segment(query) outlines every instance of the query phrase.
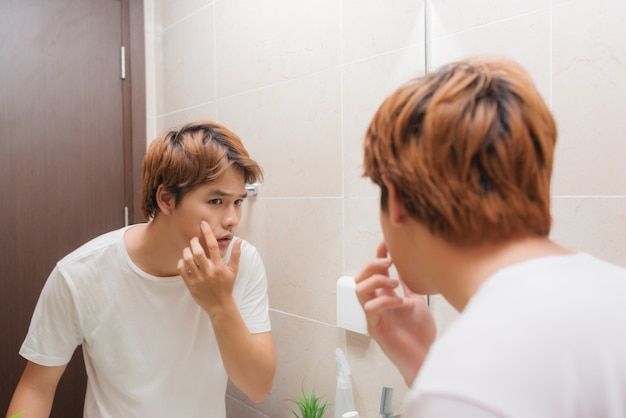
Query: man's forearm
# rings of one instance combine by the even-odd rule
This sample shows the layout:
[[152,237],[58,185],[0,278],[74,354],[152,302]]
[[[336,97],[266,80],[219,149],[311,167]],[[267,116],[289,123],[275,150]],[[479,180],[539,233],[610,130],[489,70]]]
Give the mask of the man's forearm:
[[12,400],[7,412],[7,418],[12,418],[16,416],[20,418],[46,418],[50,416],[53,401],[54,393],[50,394],[45,394],[36,389],[28,387],[22,385],[18,385],[13,396]]
[[22,418],[30,418],[49,417],[58,383],[65,370],[66,365],[58,366],[43,366],[29,361],[26,366],[15,391],[7,412],[7,417],[11,418],[16,415]]
[[256,334],[251,334],[244,322],[236,306],[233,301],[233,306],[225,309],[218,314],[214,314],[211,318],[215,335],[218,343],[225,369],[233,383],[241,390],[254,402],[259,402],[268,394],[272,386],[276,366],[275,353],[272,340],[271,332]]

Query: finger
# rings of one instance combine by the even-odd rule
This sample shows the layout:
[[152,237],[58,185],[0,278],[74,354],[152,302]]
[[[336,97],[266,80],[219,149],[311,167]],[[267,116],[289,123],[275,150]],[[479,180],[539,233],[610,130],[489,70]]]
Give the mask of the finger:
[[215,237],[208,223],[203,220],[200,226],[206,242],[208,253],[207,255],[208,259],[215,263],[217,263],[221,260],[221,256],[219,246]]
[[373,275],[378,274],[388,276],[388,270],[392,263],[389,258],[378,258],[371,260],[355,278],[355,282],[358,283],[364,280]]
[[189,269],[187,267],[185,262],[183,258],[179,259],[177,265],[177,269],[179,273],[183,278],[188,279],[191,277],[191,273]]
[[356,292],[358,293],[369,294],[374,293],[378,290],[392,290],[399,286],[399,281],[384,275],[376,274],[365,280],[364,280],[356,285]]
[[241,239],[237,239],[237,240],[233,245],[230,258],[227,267],[237,275],[238,270],[241,253],[241,249],[242,241]]
[[398,286],[398,281],[381,274],[377,274],[371,276],[365,280],[357,283],[355,290],[360,303],[362,306],[370,300],[376,298],[380,292],[381,293],[391,295],[392,293],[395,295],[394,289]]
[[385,241],[384,240],[379,243],[379,244],[376,251],[376,257],[379,258],[387,258],[388,256],[388,252]]
[[199,239],[197,237],[193,237],[190,243],[192,256],[194,264],[197,268],[202,269],[206,269],[208,261],[204,250],[200,243]]
[[386,245],[384,241],[381,241],[377,248],[376,253],[376,258],[368,263],[360,273],[360,274],[355,277],[355,282],[358,283],[375,274],[383,274],[387,276],[389,275],[388,270],[392,263],[387,251]]
[[185,247],[183,250],[183,257],[182,259],[184,263],[184,268],[186,272],[188,275],[196,273],[198,269],[198,267],[194,259],[194,257],[192,251],[189,247]]
[[363,305],[364,312],[368,315],[376,314],[388,309],[394,309],[404,304],[404,300],[396,295],[382,295],[368,301]]

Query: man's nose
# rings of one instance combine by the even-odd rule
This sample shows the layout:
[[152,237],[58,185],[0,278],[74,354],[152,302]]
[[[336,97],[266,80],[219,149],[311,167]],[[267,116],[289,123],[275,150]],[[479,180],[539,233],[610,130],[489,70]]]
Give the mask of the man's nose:
[[226,228],[230,227],[235,226],[239,223],[240,217],[239,212],[235,206],[234,205],[230,205],[226,210],[223,217],[223,226]]

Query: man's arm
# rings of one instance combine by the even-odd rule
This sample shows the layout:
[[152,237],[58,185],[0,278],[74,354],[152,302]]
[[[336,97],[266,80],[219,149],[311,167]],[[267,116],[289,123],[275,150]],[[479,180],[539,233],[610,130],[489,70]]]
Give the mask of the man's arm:
[[233,300],[233,307],[220,313],[212,313],[211,319],[225,369],[231,381],[254,402],[259,402],[268,394],[272,387],[276,366],[275,352],[271,332],[251,334],[248,330]]
[[16,388],[7,412],[7,418],[11,417],[22,412],[21,418],[30,418],[49,417],[51,410],[55,393],[58,383],[66,368],[66,365],[51,367],[39,365],[29,361]]
[[208,253],[206,255],[196,236],[190,240],[190,247],[183,249],[183,258],[179,260],[177,267],[195,301],[210,317],[225,369],[232,382],[254,402],[260,402],[271,390],[276,366],[275,353],[271,332],[252,334],[245,323],[232,294],[241,254],[241,239],[237,240],[233,245],[228,265],[223,263],[217,242],[208,224],[203,221],[200,226],[205,236]]
[[[373,337],[402,375],[406,384],[410,387],[418,373],[427,354],[436,337],[436,327],[434,319],[423,297],[412,292],[401,280],[391,279],[389,275],[389,269],[392,264],[387,252],[386,244],[382,242],[377,249],[376,259],[368,263],[359,275],[355,277],[357,296],[366,316],[369,334]],[[402,286],[404,296],[400,296],[395,293],[395,287]]]

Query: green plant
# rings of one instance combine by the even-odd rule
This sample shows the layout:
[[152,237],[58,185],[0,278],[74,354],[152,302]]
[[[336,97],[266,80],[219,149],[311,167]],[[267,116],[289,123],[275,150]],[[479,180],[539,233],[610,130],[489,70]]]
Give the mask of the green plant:
[[10,417],[8,418],[20,418],[24,412],[25,411],[20,411],[22,412],[18,412],[18,413],[13,415]]
[[309,392],[305,392],[303,385],[301,389],[301,396],[297,399],[290,399],[290,401],[296,405],[301,415],[292,409],[289,411],[297,418],[322,418],[327,409],[332,404],[328,402],[322,402],[321,397],[317,397],[314,389]]

